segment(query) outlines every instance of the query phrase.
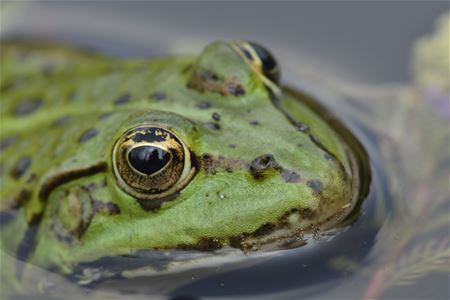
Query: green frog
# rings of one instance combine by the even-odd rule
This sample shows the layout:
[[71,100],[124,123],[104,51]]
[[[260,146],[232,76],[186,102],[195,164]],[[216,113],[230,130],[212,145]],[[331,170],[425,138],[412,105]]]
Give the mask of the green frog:
[[133,269],[142,274],[143,262],[133,264],[130,259],[146,256],[146,274],[178,269],[171,262],[182,257],[184,264],[194,260],[195,254],[202,253],[213,259],[218,252],[230,251],[243,258],[260,253],[299,247],[324,233],[329,234],[351,223],[358,214],[359,203],[366,195],[369,183],[365,151],[354,137],[334,116],[308,95],[282,85],[279,66],[273,55],[261,45],[249,41],[211,42],[199,56],[179,56],[151,59],[121,59],[56,45],[11,42],[2,45],[0,172],[1,247],[3,252],[18,259],[71,277],[82,283],[118,276],[130,276]]

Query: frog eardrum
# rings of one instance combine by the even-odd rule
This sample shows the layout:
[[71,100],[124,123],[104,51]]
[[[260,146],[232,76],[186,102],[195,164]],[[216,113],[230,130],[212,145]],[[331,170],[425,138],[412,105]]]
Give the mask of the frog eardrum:
[[192,178],[196,170],[192,165],[190,152],[188,148],[181,139],[168,129],[157,125],[145,125],[130,129],[118,140],[114,148],[113,155],[113,166],[115,175],[122,189],[133,197],[142,200],[158,199],[172,195],[184,187]]
[[261,74],[269,80],[276,84],[278,84],[280,80],[280,70],[277,62],[274,57],[267,49],[260,45],[256,43],[247,41],[235,41],[231,43],[233,48],[237,51],[246,62],[254,68],[257,72]]

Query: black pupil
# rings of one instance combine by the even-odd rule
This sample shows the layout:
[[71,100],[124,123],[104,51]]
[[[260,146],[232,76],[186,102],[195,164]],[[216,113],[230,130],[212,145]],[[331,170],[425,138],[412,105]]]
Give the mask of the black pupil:
[[267,50],[263,47],[255,43],[251,42],[249,42],[249,43],[259,57],[263,65],[263,70],[268,71],[274,70],[277,65],[276,61],[269,51]]
[[131,150],[128,155],[128,158],[131,165],[134,168],[138,171],[147,175],[150,175],[155,173],[162,169],[170,160],[170,153],[160,148],[151,146],[140,146]]

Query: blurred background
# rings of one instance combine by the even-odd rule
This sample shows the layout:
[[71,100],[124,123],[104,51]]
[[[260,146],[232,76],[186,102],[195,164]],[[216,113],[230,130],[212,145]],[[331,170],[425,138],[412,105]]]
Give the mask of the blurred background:
[[8,1],[2,0],[1,27],[3,38],[22,36],[70,42],[116,54],[130,56],[150,56],[184,52],[199,52],[210,40],[223,39],[245,39],[257,41],[271,49],[277,56],[283,68],[292,67],[301,67],[302,62],[319,67],[325,65],[328,71],[350,79],[374,83],[401,82],[409,81],[409,71],[410,51],[413,41],[419,37],[432,31],[434,20],[449,8],[449,1],[250,1],[229,1],[217,2],[195,1]]

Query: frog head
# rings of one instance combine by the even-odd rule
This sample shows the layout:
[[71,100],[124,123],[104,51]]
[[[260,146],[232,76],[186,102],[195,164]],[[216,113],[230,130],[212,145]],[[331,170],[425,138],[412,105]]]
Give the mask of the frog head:
[[[330,230],[340,224],[351,212],[360,198],[361,173],[355,144],[337,120],[310,99],[281,85],[279,67],[270,52],[254,42],[213,42],[197,57],[174,57],[146,60],[121,60],[88,55],[69,60],[56,71],[52,84],[36,79],[36,86],[46,89],[46,97],[40,110],[25,123],[12,117],[7,120],[5,128],[22,132],[17,146],[9,149],[7,167],[27,155],[32,144],[34,149],[33,160],[14,181],[5,181],[1,199],[13,199],[26,189],[26,200],[22,203],[29,223],[39,223],[33,239],[35,246],[31,255],[33,262],[69,273],[82,263],[100,261],[106,257],[120,257],[144,251],[193,250],[212,251],[223,248],[236,248],[245,252],[295,247],[306,244],[309,234]],[[75,92],[74,99],[54,110],[58,96]],[[5,108],[13,107],[18,96],[13,91],[6,95]],[[46,57],[47,49],[32,57]],[[65,57],[65,52],[58,52],[59,61]],[[34,173],[35,179],[27,180]]]

